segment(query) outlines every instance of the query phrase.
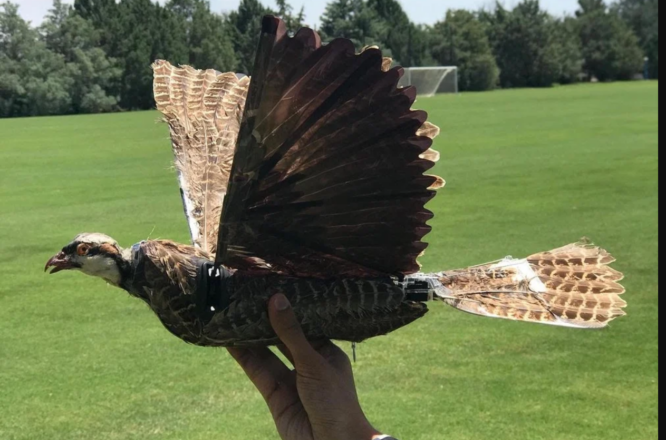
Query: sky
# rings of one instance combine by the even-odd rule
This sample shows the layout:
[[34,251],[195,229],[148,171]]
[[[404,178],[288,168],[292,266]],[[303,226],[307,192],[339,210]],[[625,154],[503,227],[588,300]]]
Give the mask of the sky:
[[[405,10],[413,22],[417,23],[432,24],[444,17],[447,10],[452,8],[473,9],[493,5],[494,0],[400,0]],[[24,18],[36,24],[40,23],[52,4],[52,0],[10,0],[20,5],[19,11]],[[296,11],[305,4],[306,23],[310,25],[318,25],[321,16],[329,0],[289,0]],[[565,13],[573,13],[577,8],[578,0],[541,0],[541,5],[555,15],[561,15]],[[216,12],[227,12],[237,8],[240,0],[210,0],[211,9]],[[503,3],[509,8],[519,2],[518,0],[504,0]],[[265,0],[261,2],[270,7],[275,7],[274,0]],[[65,0],[71,4],[74,0]],[[159,0],[162,4],[164,0]]]

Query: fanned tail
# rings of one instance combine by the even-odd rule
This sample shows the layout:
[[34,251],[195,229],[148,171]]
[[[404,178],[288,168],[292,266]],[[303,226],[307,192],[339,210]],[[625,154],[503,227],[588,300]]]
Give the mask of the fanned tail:
[[623,309],[627,304],[620,296],[626,291],[620,283],[624,275],[608,265],[616,260],[605,250],[584,241],[553,250],[532,255],[524,259],[506,258],[498,262],[426,276],[432,281],[436,280],[439,285],[432,288],[432,294],[457,309],[477,315],[576,328],[603,328],[611,321],[626,314]]

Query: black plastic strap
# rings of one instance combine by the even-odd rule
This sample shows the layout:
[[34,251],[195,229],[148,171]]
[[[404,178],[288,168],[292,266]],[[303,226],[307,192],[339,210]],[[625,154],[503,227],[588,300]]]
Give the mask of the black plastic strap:
[[427,302],[429,301],[433,298],[428,290],[424,291],[407,292],[405,299],[408,301],[417,302]]
[[432,298],[432,290],[430,285],[427,280],[411,279],[407,279],[404,285],[405,293],[405,298],[407,301],[420,302],[429,302]]
[[229,284],[227,279],[231,277],[231,273],[225,268],[221,266],[216,266],[212,261],[202,260],[197,272],[197,288],[195,292],[197,310],[199,315],[208,322],[215,313],[223,311],[229,307],[231,300],[230,295]]

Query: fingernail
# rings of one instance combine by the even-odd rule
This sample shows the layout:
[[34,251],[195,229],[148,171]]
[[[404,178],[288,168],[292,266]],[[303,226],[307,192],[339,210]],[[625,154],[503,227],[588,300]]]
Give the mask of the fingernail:
[[276,297],[275,302],[275,306],[278,311],[283,311],[287,310],[290,306],[289,302],[285,296],[279,293]]

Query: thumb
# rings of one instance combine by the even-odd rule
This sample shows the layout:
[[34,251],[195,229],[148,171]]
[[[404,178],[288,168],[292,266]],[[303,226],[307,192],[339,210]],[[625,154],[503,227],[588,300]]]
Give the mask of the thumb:
[[282,294],[276,294],[269,300],[269,316],[272,327],[282,342],[291,353],[293,357],[296,368],[311,365],[322,358],[312,346],[306,338],[304,334],[288,299]]

